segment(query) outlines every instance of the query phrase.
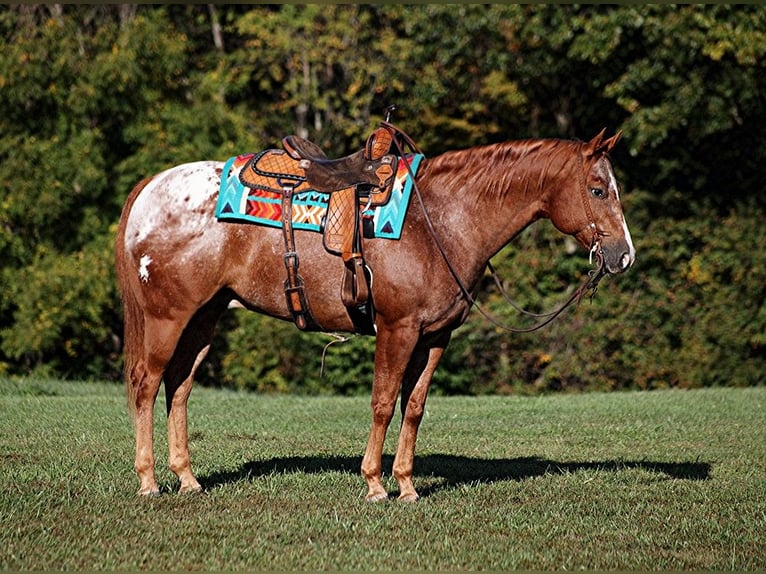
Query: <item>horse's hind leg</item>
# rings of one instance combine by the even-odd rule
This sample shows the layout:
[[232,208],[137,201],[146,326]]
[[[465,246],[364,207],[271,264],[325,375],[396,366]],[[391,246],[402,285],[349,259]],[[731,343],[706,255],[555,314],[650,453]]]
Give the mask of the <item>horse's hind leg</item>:
[[156,481],[153,442],[153,420],[154,406],[161,379],[161,372],[157,373],[142,363],[138,365],[131,376],[130,384],[133,388],[134,418],[136,446],[134,468],[139,477],[140,483],[138,494],[143,495],[159,495],[159,488]]
[[173,352],[181,327],[176,321],[147,318],[145,324],[145,334],[143,343],[142,356],[129,376],[130,396],[133,403],[136,443],[135,468],[140,480],[139,495],[155,495],[160,494],[156,479],[153,440],[153,431],[154,405],[165,368]]
[[168,414],[168,431],[169,465],[180,481],[179,493],[198,492],[203,489],[192,472],[188,442],[187,404],[196,371],[208,353],[217,321],[230,299],[219,296],[200,309],[192,318],[182,333],[174,354],[165,372],[165,389]]

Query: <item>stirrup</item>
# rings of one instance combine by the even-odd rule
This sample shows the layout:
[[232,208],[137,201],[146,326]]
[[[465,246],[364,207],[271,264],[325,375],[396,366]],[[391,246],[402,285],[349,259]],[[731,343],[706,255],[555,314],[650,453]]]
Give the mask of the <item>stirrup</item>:
[[366,274],[366,266],[361,256],[355,256],[350,259],[346,263],[341,290],[341,297],[342,301],[346,307],[361,307],[368,303],[370,296],[370,290]]

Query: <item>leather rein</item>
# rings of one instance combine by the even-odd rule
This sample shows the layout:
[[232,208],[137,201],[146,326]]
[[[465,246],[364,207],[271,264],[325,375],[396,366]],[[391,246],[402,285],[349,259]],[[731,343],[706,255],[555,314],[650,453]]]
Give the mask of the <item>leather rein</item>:
[[[586,292],[590,291],[590,299],[594,297],[600,281],[606,274],[605,262],[600,238],[605,234],[598,230],[587,196],[584,173],[582,144],[580,144],[579,154],[581,198],[589,221],[588,226],[593,234],[590,249],[589,262],[595,254],[597,261],[597,267],[589,271],[586,279],[570,296],[566,301],[553,311],[538,314],[524,310],[510,298],[490,261],[487,262],[487,266],[503,298],[515,309],[523,314],[541,320],[534,325],[524,328],[511,327],[493,317],[481,307],[462,281],[449,258],[427,211],[413,173],[409,165],[405,162],[410,177],[412,181],[412,186],[421,208],[429,231],[448,268],[469,305],[476,308],[486,319],[496,326],[506,331],[516,333],[527,333],[536,331],[546,326],[559,316],[565,309],[575,302],[579,304]],[[404,157],[404,151],[397,135],[401,137],[412,150],[422,154],[423,152],[408,135],[399,128],[385,120],[381,125],[392,133],[394,143],[400,156]]]

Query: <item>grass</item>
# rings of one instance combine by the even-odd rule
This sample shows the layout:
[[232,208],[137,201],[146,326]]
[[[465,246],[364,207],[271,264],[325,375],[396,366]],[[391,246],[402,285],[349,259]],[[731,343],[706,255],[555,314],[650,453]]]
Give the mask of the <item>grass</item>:
[[[423,497],[416,505],[364,503],[365,485],[358,472],[369,424],[367,398],[264,396],[196,388],[189,407],[193,462],[206,494],[178,496],[173,475],[164,468],[167,457],[163,406],[158,402],[156,442],[163,497],[140,500],[132,467],[133,438],[121,386],[26,379],[0,383],[0,569],[292,570],[639,569],[764,570],[766,559],[766,387],[531,397],[431,398],[421,431],[416,461],[417,485]],[[396,432],[390,433],[385,452],[393,453]]]

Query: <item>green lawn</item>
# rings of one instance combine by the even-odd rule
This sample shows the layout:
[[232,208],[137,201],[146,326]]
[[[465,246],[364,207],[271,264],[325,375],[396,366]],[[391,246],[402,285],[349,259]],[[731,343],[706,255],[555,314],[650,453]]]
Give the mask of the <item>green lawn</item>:
[[[368,398],[264,396],[197,388],[191,397],[190,412],[193,463],[206,494],[180,496],[166,464],[164,406],[158,402],[156,438],[163,496],[149,500],[136,497],[138,483],[132,469],[133,437],[122,388],[114,385],[25,380],[0,382],[0,569],[80,569],[223,570],[256,569],[456,570],[473,569],[667,569],[766,570],[766,387],[753,388],[525,397],[431,398],[422,427],[415,467],[422,499],[415,505],[364,503],[366,488],[358,471],[369,425]],[[396,429],[392,427],[385,452],[393,453]]]

